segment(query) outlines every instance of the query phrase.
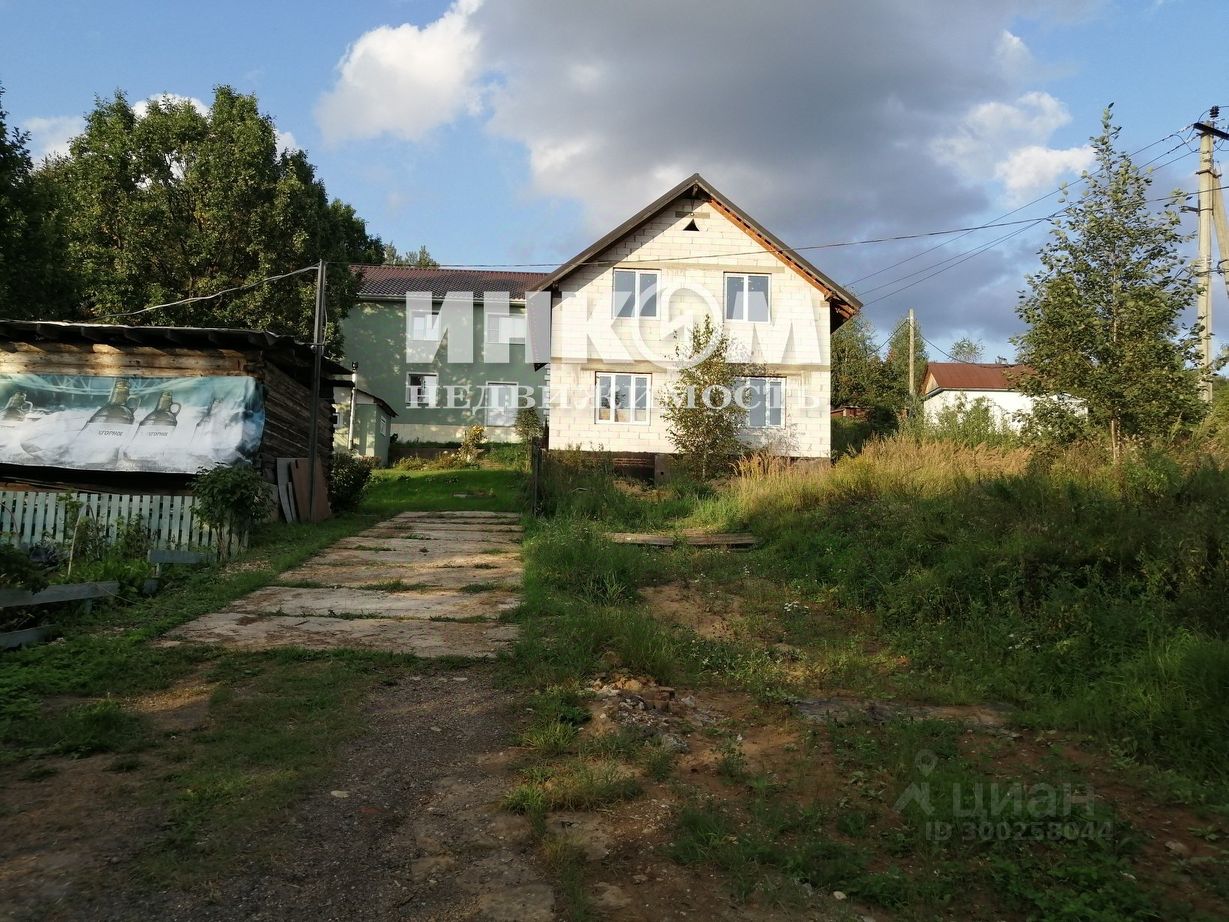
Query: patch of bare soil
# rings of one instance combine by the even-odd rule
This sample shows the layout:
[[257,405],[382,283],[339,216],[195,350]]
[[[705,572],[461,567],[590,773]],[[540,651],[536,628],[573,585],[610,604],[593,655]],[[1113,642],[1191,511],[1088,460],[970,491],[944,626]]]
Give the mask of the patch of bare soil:
[[702,594],[698,588],[683,583],[673,582],[642,589],[641,593],[654,615],[662,620],[688,628],[705,639],[722,640],[732,640],[736,633],[736,622],[741,613],[741,601],[733,596],[722,594]]
[[[556,917],[554,891],[537,866],[527,820],[501,812],[497,804],[509,785],[506,748],[514,720],[485,667],[407,678],[393,686],[380,686],[367,708],[370,731],[347,748],[334,775],[288,815],[280,832],[252,831],[250,839],[235,843],[238,864],[227,877],[202,881],[192,888],[151,892],[135,873],[137,855],[158,832],[158,810],[133,807],[148,768],[121,774],[105,771],[113,756],[63,763],[56,778],[3,785],[6,835],[0,842],[0,906],[9,907],[5,920],[295,920],[488,920],[492,922],[545,922]],[[170,731],[195,725],[210,689],[192,684],[138,701],[138,706]]]
[[[114,755],[75,759],[57,759],[39,765],[37,777],[28,776],[29,766],[10,766],[0,773],[0,900],[0,919],[15,922],[77,918],[94,919],[105,917],[81,911],[84,893],[107,888],[116,868],[133,860],[157,827],[157,812],[144,805],[138,795],[152,770],[149,765],[132,761],[120,763]],[[120,772],[110,769],[121,764],[130,770]]]

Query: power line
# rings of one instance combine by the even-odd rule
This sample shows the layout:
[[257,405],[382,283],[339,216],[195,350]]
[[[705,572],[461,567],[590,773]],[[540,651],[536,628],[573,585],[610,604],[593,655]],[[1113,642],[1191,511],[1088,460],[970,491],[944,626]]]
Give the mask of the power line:
[[316,264],[296,270],[264,278],[254,282],[238,286],[227,288],[211,294],[190,297],[171,302],[151,305],[133,311],[113,313],[102,316],[105,319],[134,316],[154,310],[214,299],[227,294],[249,290],[265,284],[308,272],[318,271]]

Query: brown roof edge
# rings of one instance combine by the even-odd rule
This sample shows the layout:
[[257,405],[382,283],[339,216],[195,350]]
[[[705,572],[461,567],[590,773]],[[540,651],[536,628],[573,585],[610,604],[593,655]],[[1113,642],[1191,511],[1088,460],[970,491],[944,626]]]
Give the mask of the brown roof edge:
[[858,299],[752,218],[699,174],[695,173],[680,183],[561,266],[542,281],[539,291],[554,287],[576,269],[660,212],[672,202],[688,192],[700,191],[724,212],[741,224],[780,258],[837,302],[836,310],[847,320],[863,306]]

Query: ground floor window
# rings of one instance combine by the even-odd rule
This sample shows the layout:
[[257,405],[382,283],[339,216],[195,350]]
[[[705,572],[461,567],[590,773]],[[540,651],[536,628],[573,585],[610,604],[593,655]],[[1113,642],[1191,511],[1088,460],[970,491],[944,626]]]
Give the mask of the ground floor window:
[[518,385],[514,383],[493,382],[487,384],[485,397],[486,411],[486,423],[487,427],[504,426],[511,426],[515,425],[518,406]]
[[408,408],[428,408],[437,406],[438,375],[409,372],[406,378],[406,403]]
[[740,391],[739,402],[747,407],[747,418],[745,424],[746,428],[774,428],[784,426],[784,379],[773,377],[748,377],[737,380],[736,385]]
[[596,377],[596,421],[603,423],[649,423],[649,397],[651,382],[651,374],[598,373]]

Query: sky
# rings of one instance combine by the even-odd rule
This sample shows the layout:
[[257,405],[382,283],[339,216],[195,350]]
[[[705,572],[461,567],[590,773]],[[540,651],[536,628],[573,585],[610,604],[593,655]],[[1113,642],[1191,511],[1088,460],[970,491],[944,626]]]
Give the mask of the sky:
[[[1229,73],[1222,64],[1229,7],[1221,0],[647,0],[599,4],[560,0],[375,0],[360,3],[213,1],[207,4],[0,0],[0,76],[10,120],[30,132],[35,156],[62,149],[95,99],[122,89],[133,102],[168,93],[208,103],[219,83],[255,94],[288,145],[305,149],[331,195],[353,204],[372,232],[404,249],[424,244],[445,265],[512,264],[548,270],[697,170],[790,245],[807,248],[806,256],[865,301],[864,312],[883,339],[915,307],[933,359],[964,335],[984,342],[987,360],[1014,354],[1009,338],[1021,330],[1014,308],[1047,230],[1014,226],[892,243],[827,246],[861,240],[1048,215],[1058,207],[1058,185],[1076,180],[1091,160],[1087,141],[1111,101],[1124,148],[1153,163],[1157,192],[1195,188],[1196,156],[1188,127],[1216,103],[1229,110]],[[1229,311],[1219,278],[1215,279],[1217,346],[1229,342]]]

